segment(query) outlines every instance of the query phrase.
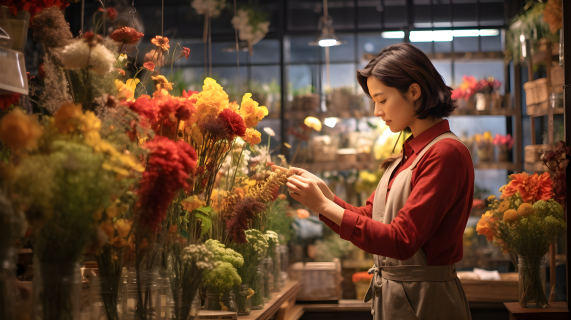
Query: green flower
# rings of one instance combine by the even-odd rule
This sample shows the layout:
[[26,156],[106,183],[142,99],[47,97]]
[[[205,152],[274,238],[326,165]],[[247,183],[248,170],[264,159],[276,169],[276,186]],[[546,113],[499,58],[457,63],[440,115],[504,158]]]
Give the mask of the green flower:
[[546,201],[540,200],[533,204],[533,207],[536,211],[536,215],[542,218],[546,218],[548,216],[552,216],[559,219],[563,219],[564,215],[562,206],[554,200],[551,199]]

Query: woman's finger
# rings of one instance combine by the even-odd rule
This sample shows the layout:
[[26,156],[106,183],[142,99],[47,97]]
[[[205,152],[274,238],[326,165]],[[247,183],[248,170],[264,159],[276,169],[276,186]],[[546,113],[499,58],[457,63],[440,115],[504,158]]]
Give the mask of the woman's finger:
[[271,168],[272,171],[274,171],[278,169],[283,171],[287,171],[289,169],[280,166],[274,165],[272,165]]
[[289,170],[296,175],[300,175],[304,173],[305,172],[307,171],[303,169],[298,167],[290,167]]
[[289,178],[288,179],[288,183],[289,183],[293,184],[299,188],[307,188],[308,186],[308,184],[301,181],[297,179],[299,177],[293,176]]
[[313,180],[306,177],[304,177],[300,175],[295,175],[297,176],[292,176],[292,178],[294,178],[305,183],[309,184],[309,183]]
[[291,197],[295,200],[299,202],[301,202],[300,199],[300,198],[298,194],[290,191],[289,193]]
[[301,192],[301,190],[295,185],[289,182],[286,184],[289,190],[297,193]]

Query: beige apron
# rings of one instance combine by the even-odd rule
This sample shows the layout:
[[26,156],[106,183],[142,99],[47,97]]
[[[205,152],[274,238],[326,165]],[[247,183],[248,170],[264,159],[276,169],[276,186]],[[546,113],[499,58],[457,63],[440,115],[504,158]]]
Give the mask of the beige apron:
[[[441,266],[428,266],[425,252],[420,248],[411,259],[403,261],[378,255],[374,256],[375,266],[368,271],[374,274],[369,290],[365,298],[365,302],[373,299],[372,313],[375,320],[391,320],[395,319],[404,320],[467,320],[471,319],[469,307],[464,292],[453,265]],[[377,188],[373,204],[373,220],[389,224],[396,217],[400,209],[403,208],[411,192],[411,185],[412,171],[428,149],[440,140],[450,138],[460,141],[453,133],[447,132],[437,137],[422,149],[411,166],[399,173],[395,179],[388,197],[386,197],[388,185],[392,174],[402,160],[396,160],[385,172]]]

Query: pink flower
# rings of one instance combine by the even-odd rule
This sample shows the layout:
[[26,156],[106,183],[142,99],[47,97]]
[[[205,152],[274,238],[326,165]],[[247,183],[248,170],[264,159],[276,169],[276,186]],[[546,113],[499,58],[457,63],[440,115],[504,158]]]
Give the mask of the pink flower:
[[149,62],[145,62],[143,65],[145,68],[152,72],[152,70],[153,72],[155,68],[155,64],[151,61],[147,61]]

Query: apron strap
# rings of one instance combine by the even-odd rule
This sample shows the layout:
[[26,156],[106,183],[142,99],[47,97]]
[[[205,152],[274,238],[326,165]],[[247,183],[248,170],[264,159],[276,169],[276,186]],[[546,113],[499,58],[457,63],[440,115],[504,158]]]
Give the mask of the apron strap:
[[392,266],[380,268],[381,275],[384,279],[403,282],[443,282],[451,280],[456,277],[455,265],[437,266],[428,266],[406,265],[404,266]]

